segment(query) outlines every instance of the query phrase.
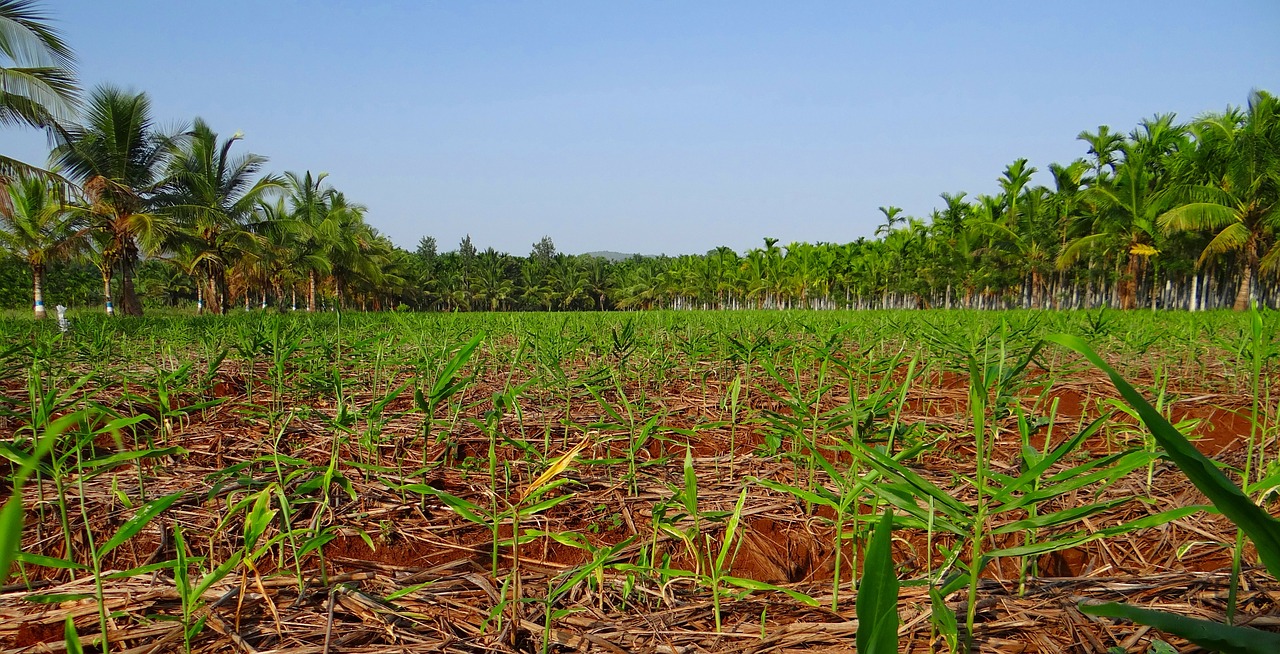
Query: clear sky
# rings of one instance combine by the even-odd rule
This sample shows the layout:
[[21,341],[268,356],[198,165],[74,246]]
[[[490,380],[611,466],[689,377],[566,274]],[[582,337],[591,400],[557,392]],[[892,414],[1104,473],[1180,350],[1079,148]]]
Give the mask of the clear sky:
[[[64,0],[46,4],[77,53],[84,85],[108,82],[149,92],[161,121],[178,125],[200,115],[221,133],[245,132],[244,148],[268,156],[271,169],[328,171],[332,184],[369,208],[367,220],[406,249],[430,234],[448,251],[468,232],[477,245],[524,255],[545,234],[564,252],[702,253],[720,244],[742,251],[769,235],[782,240],[845,242],[871,234],[881,221],[878,205],[899,205],[910,215],[927,216],[942,192],[993,193],[1002,167],[1021,156],[1040,169],[1086,154],[1076,134],[1104,123],[1127,132],[1142,118],[1170,110],[1183,118],[1244,103],[1251,88],[1280,91],[1280,0],[1048,2],[592,1],[488,2],[399,0]],[[6,128],[0,135],[6,154],[42,161],[48,151],[40,134]]]

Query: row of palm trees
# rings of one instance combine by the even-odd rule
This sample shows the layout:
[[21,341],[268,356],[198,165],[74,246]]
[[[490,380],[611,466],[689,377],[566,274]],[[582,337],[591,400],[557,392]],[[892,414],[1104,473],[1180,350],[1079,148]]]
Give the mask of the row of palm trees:
[[1280,268],[1280,118],[1277,99],[1265,91],[1252,92],[1246,105],[1179,124],[1171,114],[1154,116],[1126,134],[1103,127],[1079,134],[1086,156],[1068,163],[1048,165],[1048,184],[1032,184],[1036,169],[1022,158],[1005,167],[994,194],[942,193],[942,204],[927,217],[906,216],[897,206],[880,207],[884,220],[874,237],[844,244],[779,243],[775,238],[741,254],[723,246],[702,255],[611,260],[558,254],[547,237],[525,257],[476,248],[468,235],[453,252],[440,253],[427,236],[413,253],[398,248],[365,221],[366,209],[332,187],[323,173],[264,174],[265,157],[233,152],[242,135],[222,138],[201,120],[171,133],[157,127],[147,95],[101,85],[83,99],[75,83],[70,52],[32,0],[0,0],[0,65],[0,124],[45,128],[55,143],[46,170],[0,156],[0,245],[29,271],[35,314],[43,316],[46,277],[58,261],[88,261],[99,272],[104,309],[137,316],[143,310],[135,280],[139,265],[168,272],[147,282],[170,302],[193,302],[199,311],[223,313],[232,305],[285,308],[347,307],[457,310],[711,308],[1094,307],[1245,308],[1252,298],[1275,306]]
[[193,278],[199,309],[222,313],[233,297],[256,291],[262,298],[269,288],[278,300],[305,282],[307,307],[312,310],[326,287],[340,304],[353,289],[392,287],[402,283],[387,262],[396,248],[364,220],[365,209],[326,183],[324,173],[262,174],[265,157],[232,152],[241,135],[222,138],[199,118],[188,128],[170,132],[158,129],[148,96],[104,84],[83,99],[74,74],[72,53],[34,0],[0,0],[0,126],[22,125],[46,130],[55,144],[46,169],[0,155],[0,245],[30,270],[35,314],[43,318],[45,277],[52,261],[76,257],[89,260],[100,272],[105,310],[112,314],[117,295],[122,314],[140,315],[143,308],[134,284],[138,264],[147,257],[164,261]]
[[742,256],[722,247],[702,257],[682,257],[649,282],[636,278],[622,301],[663,306],[850,307],[1117,307],[1246,308],[1252,298],[1275,307],[1280,301],[1280,244],[1280,102],[1266,91],[1254,91],[1244,107],[1208,114],[1182,125],[1170,113],[1145,120],[1126,135],[1104,126],[1078,136],[1087,147],[1087,156],[1066,164],[1049,164],[1049,186],[1031,183],[1035,170],[1024,158],[1009,164],[998,178],[999,192],[991,195],[941,194],[942,205],[926,219],[905,216],[897,207],[880,207],[884,220],[873,239],[840,245],[796,243],[781,249],[773,238]]
[[469,240],[427,269],[408,276],[430,305],[448,309],[767,308],[905,308],[928,307],[1011,308],[1163,307],[1196,310],[1223,307],[1245,310],[1251,300],[1280,306],[1280,102],[1268,92],[1254,91],[1245,105],[1179,124],[1171,113],[1144,120],[1126,135],[1104,126],[1078,134],[1087,155],[1066,164],[1049,164],[1047,185],[1031,182],[1038,171],[1024,159],[1012,161],[999,176],[995,194],[941,193],[941,205],[926,218],[906,216],[897,206],[880,207],[884,221],[873,238],[842,244],[797,242],[783,247],[773,238],[742,254],[722,246],[702,255],[632,259],[618,262],[560,255],[551,260],[515,257],[490,251],[477,258]]
[[47,266],[52,259],[80,256],[92,262],[101,274],[103,303],[108,313],[117,309],[127,316],[144,312],[135,285],[136,269],[143,258],[156,258],[194,278],[195,301],[201,311],[223,313],[236,297],[272,293],[276,301],[304,286],[306,307],[315,310],[318,289],[328,288],[341,304],[351,289],[401,283],[384,262],[394,250],[392,243],[364,221],[365,209],[326,183],[324,173],[261,174],[265,159],[255,154],[235,154],[240,133],[224,139],[198,118],[190,128],[171,134],[155,129],[148,96],[104,85],[94,90],[86,101],[82,121],[58,126],[48,174],[28,170],[13,175],[5,186],[6,206],[0,209],[0,244],[31,266],[35,315],[44,316],[43,287]]
[[702,255],[609,260],[556,253],[548,237],[526,258],[475,247],[468,236],[453,252],[439,253],[429,237],[412,253],[395,247],[364,221],[364,209],[311,173],[262,175],[263,157],[232,154],[240,134],[223,140],[201,121],[177,135],[155,132],[145,96],[102,86],[88,99],[84,125],[61,130],[51,162],[74,186],[62,185],[47,176],[19,175],[9,187],[1,241],[31,266],[38,314],[45,266],[54,257],[86,253],[102,273],[104,300],[110,305],[113,276],[119,276],[121,309],[130,315],[142,311],[131,278],[142,253],[197,281],[165,296],[190,300],[201,310],[224,313],[235,298],[255,307],[297,308],[299,294],[310,311],[320,305],[451,310],[554,310],[684,308],[1118,307],[1245,308],[1252,297],[1275,306],[1280,257],[1276,236],[1280,221],[1280,124],[1275,96],[1258,90],[1245,106],[1180,124],[1167,114],[1143,121],[1126,135],[1103,128],[1079,134],[1088,156],[1064,165],[1049,165],[1049,186],[1030,183],[1036,170],[1020,158],[998,177],[999,193],[971,198],[965,193],[942,193],[942,205],[926,219],[904,215],[899,207],[880,207],[884,220],[874,238],[843,244],[778,243],[774,238],[742,254],[722,246]]

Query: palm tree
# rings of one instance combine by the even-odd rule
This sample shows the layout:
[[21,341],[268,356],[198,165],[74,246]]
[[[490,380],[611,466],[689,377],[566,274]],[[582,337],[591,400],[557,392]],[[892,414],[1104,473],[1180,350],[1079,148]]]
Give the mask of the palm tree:
[[1124,136],[1120,133],[1111,132],[1108,125],[1100,125],[1095,134],[1083,130],[1076,138],[1089,144],[1088,153],[1093,156],[1095,179],[1102,180],[1106,174],[1103,170],[1104,166],[1114,173],[1118,160],[1117,154],[1121,153],[1121,147],[1124,143]]
[[206,295],[211,313],[223,313],[228,296],[226,272],[236,256],[252,248],[256,237],[252,227],[255,209],[266,193],[282,185],[273,175],[254,179],[267,159],[253,153],[232,157],[231,147],[243,137],[239,132],[220,143],[217,135],[202,119],[196,119],[189,139],[171,161],[168,182],[155,199],[155,204],[171,214],[180,227],[171,234],[170,247],[186,247],[194,251],[201,283],[211,286]]
[[894,229],[896,224],[901,223],[905,223],[908,218],[899,216],[904,210],[892,205],[887,207],[883,206],[877,207],[885,218],[886,223],[876,228],[875,234],[878,235],[891,233]]
[[33,278],[34,315],[36,319],[46,318],[43,293],[46,265],[51,259],[68,253],[76,244],[76,216],[64,203],[59,189],[45,179],[34,175],[21,175],[4,188],[8,201],[0,204],[0,246],[30,266]]
[[500,254],[491,248],[480,255],[478,259],[478,269],[471,285],[473,294],[477,300],[487,303],[487,310],[492,311],[497,311],[501,309],[506,301],[510,299],[514,292],[514,284],[507,273],[509,259],[509,255]]
[[518,280],[519,296],[527,305],[537,306],[541,299],[546,276],[544,267],[533,258],[523,260],[520,264]]
[[610,271],[611,267],[608,260],[602,257],[594,256],[587,259],[587,285],[589,294],[595,298],[598,304],[598,309],[602,311],[606,310],[606,301],[608,294],[613,290],[614,278]]
[[[19,124],[48,129],[74,116],[80,92],[75,77],[73,55],[56,30],[49,25],[49,19],[33,0],[0,0],[0,126]],[[32,173],[39,170],[0,154],[0,178],[20,172]]]
[[1117,285],[1121,308],[1127,309],[1135,307],[1138,280],[1150,259],[1158,254],[1157,244],[1158,232],[1156,221],[1162,207],[1152,170],[1142,150],[1130,143],[1121,148],[1126,156],[1110,183],[1097,184],[1086,189],[1082,194],[1083,200],[1091,206],[1093,221],[1088,233],[1071,241],[1058,258],[1058,267],[1068,267],[1087,251],[1105,249],[1117,254],[1117,266],[1122,260],[1127,262],[1125,273]]
[[[1233,308],[1238,311],[1246,310],[1259,270],[1280,270],[1280,248],[1274,238],[1280,227],[1280,108],[1275,97],[1263,91],[1255,91],[1249,98],[1247,110],[1240,121],[1209,118],[1197,122],[1198,148],[1225,154],[1220,164],[1201,172],[1202,179],[1172,187],[1169,195],[1184,203],[1158,216],[1159,226],[1167,232],[1206,231],[1215,233],[1201,254],[1198,266],[1230,251],[1241,255],[1238,289]],[[1203,157],[1206,162],[1216,163],[1217,157]]]
[[342,308],[349,286],[357,276],[364,276],[374,280],[378,279],[379,271],[370,253],[378,234],[362,220],[366,208],[362,205],[349,202],[342,193],[334,191],[330,196],[324,216],[314,231],[320,240],[320,246],[329,260],[329,274],[333,279],[338,309]]
[[294,231],[297,262],[302,265],[308,281],[307,296],[307,312],[314,312],[316,308],[316,291],[319,277],[330,272],[326,255],[327,248],[317,231],[329,211],[328,203],[335,190],[324,182],[327,172],[314,175],[308,171],[304,174],[286,172],[282,181],[289,209],[289,218],[297,227]]
[[267,279],[277,299],[277,307],[283,311],[285,287],[290,290],[291,308],[296,309],[297,285],[304,277],[303,273],[316,270],[328,271],[328,260],[320,253],[308,249],[305,244],[311,228],[303,222],[294,220],[286,205],[285,197],[279,197],[272,203],[260,202],[254,211],[253,227],[258,236],[254,249],[261,266],[268,271]]
[[[716,309],[720,309],[726,307],[726,301],[732,302],[732,294],[735,287],[735,273],[739,267],[738,254],[733,250],[725,246],[719,246],[707,254],[708,265],[707,271],[710,295],[714,296]],[[603,311],[603,301],[600,307]]]
[[749,251],[744,258],[740,266],[740,278],[743,284],[742,292],[745,299],[754,299],[755,308],[759,309],[763,307],[770,288],[769,275],[769,265],[766,252],[767,251],[757,248]]
[[[1081,209],[1081,192],[1088,180],[1086,175],[1090,165],[1083,159],[1077,159],[1066,166],[1051,162],[1049,169],[1054,181],[1055,188],[1050,199],[1050,209],[1054,214],[1053,221],[1058,237],[1057,250],[1060,254],[1066,247],[1069,239],[1069,229],[1079,216]],[[1060,292],[1066,286],[1067,272],[1065,268],[1058,267],[1058,284]],[[1058,297],[1054,298],[1054,308],[1058,308]]]
[[950,309],[952,305],[953,287],[959,281],[963,279],[963,273],[968,262],[967,249],[960,247],[966,221],[972,212],[972,207],[965,200],[966,192],[951,193],[944,192],[939,195],[945,205],[944,209],[936,215],[932,221],[932,240],[935,250],[932,258],[943,266],[942,275],[946,281],[944,296],[944,307]]
[[361,255],[368,260],[368,271],[353,275],[349,287],[352,298],[358,297],[362,309],[367,311],[371,302],[375,310],[380,310],[385,306],[392,307],[417,295],[410,281],[413,255],[397,247],[374,227],[365,225],[371,236]]
[[[165,181],[162,176],[167,162],[179,139],[156,131],[153,125],[150,100],[144,93],[134,93],[105,85],[95,89],[90,98],[83,125],[70,126],[60,132],[52,157],[71,179],[77,180],[90,204],[91,228],[104,232],[109,238],[103,254],[107,270],[118,265],[121,282],[121,308],[126,315],[142,315],[142,308],[135,293],[133,278],[141,247],[155,249],[169,230],[165,216],[149,211],[151,194]],[[104,273],[104,282],[109,284],[109,275]]]
[[1027,167],[1028,159],[1020,158],[1008,165],[998,180],[1007,204],[1007,210],[1004,214],[1006,227],[1013,230],[1017,229],[1020,216],[1017,204],[1024,188],[1029,182],[1033,174],[1038,170],[1034,167]]
[[555,259],[551,279],[554,295],[549,295],[548,301],[549,305],[552,297],[558,299],[563,309],[570,310],[577,301],[584,299],[589,300],[589,280],[586,273],[579,264],[577,258],[559,253]]

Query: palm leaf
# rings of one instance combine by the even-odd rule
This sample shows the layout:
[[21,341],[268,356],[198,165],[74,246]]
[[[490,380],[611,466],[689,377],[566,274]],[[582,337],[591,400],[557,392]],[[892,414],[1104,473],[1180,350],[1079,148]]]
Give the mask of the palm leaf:
[[1241,250],[1248,244],[1251,237],[1248,227],[1242,223],[1238,222],[1226,227],[1215,236],[1205,248],[1198,262],[1201,266],[1218,255]]
[[1230,207],[1219,204],[1204,202],[1196,202],[1179,206],[1164,213],[1158,219],[1158,226],[1167,232],[1176,231],[1200,231],[1217,230],[1240,221],[1238,213]]

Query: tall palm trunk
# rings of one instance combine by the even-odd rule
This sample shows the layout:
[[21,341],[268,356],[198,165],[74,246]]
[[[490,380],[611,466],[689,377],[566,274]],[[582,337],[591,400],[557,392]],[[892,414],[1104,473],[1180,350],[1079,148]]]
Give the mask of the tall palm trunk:
[[44,264],[36,264],[32,265],[33,279],[34,311],[35,319],[40,320],[47,317],[47,313],[44,305],[43,296],[43,288],[45,269]]
[[1151,266],[1150,281],[1150,295],[1149,299],[1150,303],[1150,307],[1153,312],[1157,310],[1159,294],[1159,278],[1153,262]]
[[1237,292],[1233,306],[1233,310],[1238,311],[1246,311],[1249,307],[1249,302],[1251,295],[1251,290],[1253,275],[1253,267],[1246,262],[1241,273],[1241,278],[1239,288]]
[[203,308],[210,313],[216,315],[225,313],[225,276],[220,286],[218,279],[218,272],[213,265],[209,263],[197,285],[203,292]]
[[1188,304],[1189,311],[1195,312],[1199,309],[1198,298],[1198,290],[1200,274],[1199,272],[1193,272],[1191,279],[1191,285]]
[[220,263],[213,263],[210,268],[210,279],[212,287],[211,298],[209,304],[212,313],[221,315],[227,313],[227,299],[229,296],[229,284],[227,278],[225,266]]
[[105,304],[105,311],[108,316],[114,315],[114,309],[112,301],[112,292],[111,288],[113,275],[113,269],[112,265],[108,264],[101,267],[101,272],[103,283],[103,296]]
[[314,312],[316,308],[315,296],[316,292],[316,275],[315,271],[308,271],[308,293],[307,312]]
[[1130,254],[1123,279],[1118,282],[1120,298],[1120,308],[1126,310],[1135,308],[1136,304],[1137,282],[1139,270],[1139,261],[1137,255]]
[[119,260],[121,280],[121,308],[124,315],[131,316],[143,316],[143,310],[136,293],[134,282],[134,273],[138,258],[137,246],[130,237],[125,237],[120,245],[122,255]]

